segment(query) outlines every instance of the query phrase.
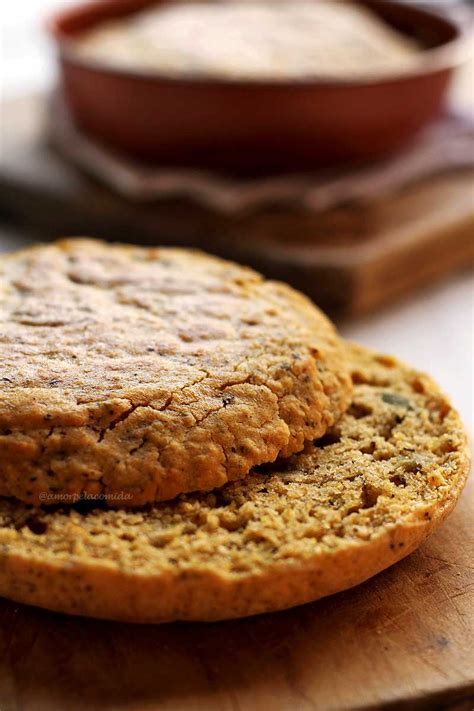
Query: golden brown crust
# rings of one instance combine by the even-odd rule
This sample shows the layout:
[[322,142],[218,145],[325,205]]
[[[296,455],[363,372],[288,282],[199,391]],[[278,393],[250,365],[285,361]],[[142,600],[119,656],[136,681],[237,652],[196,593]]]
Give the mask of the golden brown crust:
[[351,386],[342,346],[332,325],[306,298],[284,285],[266,280],[249,269],[201,253],[172,249],[146,249],[82,239],[43,245],[0,258],[0,493],[38,504],[70,503],[84,494],[106,499],[110,506],[131,506],[173,498],[182,491],[207,490],[246,475],[252,467],[301,450],[306,440],[321,436],[349,405]]
[[158,622],[175,619],[210,620],[244,616],[304,603],[358,584],[413,551],[454,507],[467,477],[469,458],[465,435],[457,414],[431,380],[391,359],[353,346],[350,350],[355,391],[351,408],[319,442],[286,462],[271,465],[242,481],[231,483],[214,493],[183,495],[173,503],[152,505],[143,511],[107,510],[39,511],[6,499],[0,501],[0,594],[16,600],[70,613],[138,622]]

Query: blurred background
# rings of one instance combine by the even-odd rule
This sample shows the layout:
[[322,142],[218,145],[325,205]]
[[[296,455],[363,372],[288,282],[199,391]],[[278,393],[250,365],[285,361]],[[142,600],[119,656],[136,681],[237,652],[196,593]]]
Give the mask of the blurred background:
[[[44,21],[60,9],[77,6],[77,0],[18,0],[13,3],[3,3],[1,11],[1,30],[0,41],[2,65],[0,70],[2,93],[4,97],[12,97],[30,91],[44,90],[50,87],[55,73],[54,52],[44,30]],[[456,11],[464,5],[457,0],[435,0],[429,4],[443,10]],[[472,74],[470,80],[466,73],[464,82],[472,81]],[[466,5],[474,4],[466,1]]]
[[[449,394],[467,422],[473,423],[473,331],[474,297],[472,266],[474,247],[474,77],[472,59],[472,4],[439,0],[429,3],[398,3],[408,7],[417,7],[453,25],[440,31],[421,16],[407,25],[433,52],[417,72],[429,76],[419,89],[408,82],[400,88],[400,76],[388,77],[385,93],[350,93],[338,99],[339,130],[350,136],[355,109],[367,119],[374,142],[355,133],[355,144],[369,149],[397,126],[406,128],[407,136],[386,154],[346,156],[336,140],[317,134],[317,117],[332,106],[330,95],[310,94],[293,106],[294,92],[252,94],[255,89],[244,85],[239,94],[205,93],[200,104],[186,104],[186,97],[163,93],[163,86],[139,90],[135,82],[129,92],[103,101],[111,87],[97,74],[67,76],[67,65],[76,63],[61,38],[62,74],[58,64],[58,48],[46,29],[46,19],[77,4],[77,0],[20,0],[2,4],[0,46],[1,129],[0,142],[0,250],[68,234],[84,234],[143,243],[192,245],[254,266],[270,276],[285,279],[305,291],[334,317],[345,336],[396,355],[433,374]],[[119,114],[127,121],[127,95],[141,129],[148,132],[148,143],[142,156],[118,144],[125,138],[106,123]],[[237,171],[231,160],[247,151],[259,157],[258,170]],[[172,161],[183,136],[190,140],[183,155]],[[256,133],[236,131],[251,117]],[[148,97],[159,90],[151,113],[146,112]],[[274,165],[273,156],[284,157],[289,165]],[[156,155],[151,153],[157,136],[163,138]],[[203,129],[190,139],[189,124]],[[223,136],[215,129],[224,121],[217,112],[225,113]],[[101,126],[91,116],[100,107]],[[267,109],[272,118],[258,121]],[[202,141],[195,153],[193,139]],[[309,114],[306,124],[298,112]],[[184,115],[173,113],[180,104]],[[285,128],[296,118],[292,131]]]

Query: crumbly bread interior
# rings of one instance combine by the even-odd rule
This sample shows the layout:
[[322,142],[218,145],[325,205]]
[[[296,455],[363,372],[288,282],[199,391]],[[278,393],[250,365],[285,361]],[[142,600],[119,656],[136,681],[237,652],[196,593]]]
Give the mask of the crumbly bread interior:
[[336,556],[342,551],[373,543],[389,529],[428,523],[433,513],[454,504],[467,474],[468,458],[466,439],[458,416],[433,382],[427,377],[391,359],[355,346],[349,348],[355,392],[350,408],[322,439],[308,446],[303,453],[253,472],[245,481],[232,483],[211,493],[182,495],[172,502],[152,505],[139,511],[89,509],[86,505],[42,511],[6,498],[0,501],[0,549],[30,562],[33,569],[38,562],[59,569],[81,565],[138,578],[170,575],[178,579],[205,571],[228,583],[284,566],[303,566],[321,556]]

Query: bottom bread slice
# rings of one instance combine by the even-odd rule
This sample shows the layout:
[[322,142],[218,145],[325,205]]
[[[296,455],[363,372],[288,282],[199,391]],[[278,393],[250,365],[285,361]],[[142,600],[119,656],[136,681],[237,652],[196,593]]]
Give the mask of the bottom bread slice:
[[206,494],[183,495],[171,503],[151,505],[142,511],[108,510],[86,502],[67,508],[41,510],[10,499],[0,499],[0,596],[66,613],[146,623],[180,620],[218,620],[277,610],[311,601],[356,585],[411,553],[452,510],[465,482],[469,466],[468,446],[459,417],[431,379],[387,357],[350,345],[354,394],[350,409],[326,435],[302,453],[259,470],[245,480]]

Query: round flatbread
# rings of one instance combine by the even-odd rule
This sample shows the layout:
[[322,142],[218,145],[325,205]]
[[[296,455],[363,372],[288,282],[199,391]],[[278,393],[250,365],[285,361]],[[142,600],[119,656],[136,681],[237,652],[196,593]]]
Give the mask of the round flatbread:
[[250,269],[197,252],[174,249],[147,249],[82,239],[43,245],[0,258],[0,494],[37,504],[72,503],[82,495],[105,499],[109,506],[134,506],[157,500],[171,499],[181,492],[211,489],[247,475],[252,467],[301,450],[307,440],[323,435],[350,403],[351,383],[342,345],[332,324],[310,301],[284,284],[268,281]]
[[413,551],[453,508],[467,476],[469,458],[465,435],[459,417],[431,379],[388,358],[354,347],[350,350],[355,391],[350,409],[324,437],[284,463],[269,466],[211,493],[182,495],[172,503],[155,504],[142,511],[76,509],[40,510],[6,499],[0,500],[0,595],[63,612],[129,621],[208,620],[231,618],[280,609],[314,600],[360,583]]

